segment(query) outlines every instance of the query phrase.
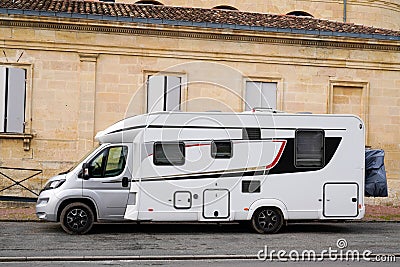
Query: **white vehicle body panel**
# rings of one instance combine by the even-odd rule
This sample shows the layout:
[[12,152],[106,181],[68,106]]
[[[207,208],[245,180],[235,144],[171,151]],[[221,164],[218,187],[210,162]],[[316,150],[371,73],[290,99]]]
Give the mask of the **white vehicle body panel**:
[[[103,145],[83,162],[87,162],[103,149],[109,146],[126,145],[129,149],[125,171],[117,177],[91,179],[83,181],[77,176],[82,167],[82,163],[66,176],[71,176],[62,187],[71,189],[82,186],[82,197],[91,198],[98,210],[97,218],[101,220],[170,221],[231,221],[250,220],[254,212],[261,207],[275,207],[280,209],[285,220],[361,219],[364,215],[364,124],[358,117],[350,115],[323,115],[262,112],[229,113],[213,112],[198,113],[182,112],[160,112],[141,115],[125,119],[98,133],[96,139]],[[320,167],[297,167],[294,158],[298,131],[320,131],[323,135],[323,150],[324,164]],[[184,149],[184,163],[177,165],[155,165],[155,143],[182,142]],[[231,156],[227,158],[213,158],[212,151],[215,141],[231,142]],[[120,183],[121,178],[129,176],[129,188],[122,190]],[[245,129],[258,129],[260,134],[259,138],[247,138],[253,133]],[[105,182],[114,186],[116,191],[112,193],[112,188],[103,187]],[[118,198],[118,190],[124,193]],[[68,191],[64,191],[63,195],[68,195]],[[112,213],[113,208],[119,212]],[[40,210],[46,212],[42,206]]]

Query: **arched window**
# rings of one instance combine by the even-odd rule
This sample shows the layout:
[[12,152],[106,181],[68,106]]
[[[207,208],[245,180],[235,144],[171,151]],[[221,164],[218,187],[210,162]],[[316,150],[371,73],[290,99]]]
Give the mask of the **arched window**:
[[218,5],[220,6],[216,6],[211,9],[229,10],[238,11],[238,9],[232,6],[224,5]]
[[312,15],[306,12],[302,11],[293,11],[286,14],[287,15],[298,16],[309,17],[313,17]]
[[163,5],[163,4],[157,1],[153,0],[142,0],[135,2],[135,4],[140,5]]

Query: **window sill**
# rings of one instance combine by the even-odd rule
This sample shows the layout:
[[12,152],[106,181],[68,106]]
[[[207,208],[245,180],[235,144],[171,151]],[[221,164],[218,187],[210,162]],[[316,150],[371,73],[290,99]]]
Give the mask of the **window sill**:
[[25,151],[29,151],[30,149],[31,139],[32,141],[33,136],[32,134],[14,133],[0,133],[0,139],[23,139],[23,147]]

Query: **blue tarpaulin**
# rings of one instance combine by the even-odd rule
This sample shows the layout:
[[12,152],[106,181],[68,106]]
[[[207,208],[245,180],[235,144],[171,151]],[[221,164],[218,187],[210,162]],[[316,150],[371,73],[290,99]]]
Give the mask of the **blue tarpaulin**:
[[365,152],[365,196],[380,197],[388,197],[388,190],[386,177],[386,173],[384,163],[384,150],[367,149]]

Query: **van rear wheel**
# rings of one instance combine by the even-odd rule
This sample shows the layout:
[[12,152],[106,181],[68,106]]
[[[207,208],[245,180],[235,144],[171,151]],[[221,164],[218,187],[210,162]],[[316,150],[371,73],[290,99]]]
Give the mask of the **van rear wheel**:
[[94,221],[94,216],[93,212],[90,207],[83,203],[77,202],[67,205],[62,211],[60,216],[60,220],[63,230],[69,234],[84,234],[90,231],[93,225]]
[[253,214],[253,216],[251,222],[252,227],[256,232],[264,234],[270,234],[277,233],[281,228],[283,224],[284,220],[282,213],[279,209],[271,207],[263,207],[259,209]]

